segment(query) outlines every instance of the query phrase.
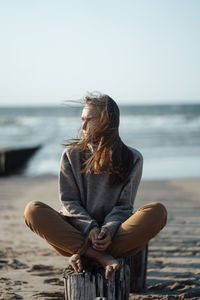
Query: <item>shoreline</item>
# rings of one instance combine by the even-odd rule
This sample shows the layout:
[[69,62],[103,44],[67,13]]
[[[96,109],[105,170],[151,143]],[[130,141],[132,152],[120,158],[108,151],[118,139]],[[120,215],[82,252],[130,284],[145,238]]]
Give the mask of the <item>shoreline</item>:
[[[30,177],[22,175],[17,175],[10,177],[0,177],[0,201],[1,205],[0,216],[1,235],[0,246],[0,299],[63,299],[64,289],[62,275],[64,267],[68,265],[68,258],[60,256],[44,241],[29,230],[26,226],[23,219],[23,213],[26,203],[33,200],[38,200],[46,203],[58,210],[60,206],[58,199],[58,177],[54,175],[45,175]],[[184,179],[150,180],[142,180],[138,192],[135,203],[135,209],[152,201],[164,203],[168,211],[168,222],[166,226],[149,244],[147,279],[147,289],[144,293],[131,294],[129,299],[199,299],[200,295],[200,222],[199,218],[200,200],[200,178],[194,178]]]
[[[58,175],[52,174],[48,174],[49,173],[45,174],[32,175],[20,174],[16,174],[8,176],[0,176],[0,181],[3,180],[17,179],[21,179],[23,178],[28,180],[31,179],[37,179],[41,178],[46,179],[58,179]],[[200,174],[199,176],[187,177],[168,178],[161,178],[159,179],[155,178],[151,179],[147,179],[142,177],[141,182],[164,182],[175,181],[200,180]]]

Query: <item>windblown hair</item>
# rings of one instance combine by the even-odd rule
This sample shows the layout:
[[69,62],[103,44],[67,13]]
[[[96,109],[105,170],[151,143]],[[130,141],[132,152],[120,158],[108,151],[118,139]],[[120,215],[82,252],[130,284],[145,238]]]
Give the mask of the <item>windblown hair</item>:
[[[84,98],[84,104],[94,106],[98,111],[100,115],[98,122],[98,126],[92,130],[89,134],[85,136],[81,132],[80,138],[66,144],[65,146],[77,147],[80,149],[82,166],[81,173],[110,174],[109,179],[110,186],[126,181],[133,167],[133,153],[121,140],[119,133],[119,126],[120,114],[119,109],[115,101],[107,95],[102,94],[96,95],[91,94]],[[89,159],[84,160],[84,153],[88,152],[88,144],[94,146],[94,150],[90,155]]]

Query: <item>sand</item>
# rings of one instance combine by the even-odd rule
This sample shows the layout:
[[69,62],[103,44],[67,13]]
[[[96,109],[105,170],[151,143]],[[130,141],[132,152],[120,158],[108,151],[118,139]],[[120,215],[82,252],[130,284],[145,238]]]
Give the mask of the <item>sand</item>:
[[[0,299],[64,299],[64,291],[62,275],[64,269],[68,264],[68,259],[59,255],[44,241],[29,230],[26,226],[23,219],[23,211],[26,204],[33,199],[45,202],[54,208],[59,209],[57,177],[47,176],[30,178],[15,176],[13,177],[0,179],[0,230],[1,234],[0,239]],[[200,299],[200,193],[200,179],[183,179],[181,180],[159,181],[149,181],[141,183],[135,206],[137,208],[149,202],[155,201],[163,203],[168,208],[168,224],[149,244],[147,279],[147,290],[139,294],[131,294],[129,299]]]

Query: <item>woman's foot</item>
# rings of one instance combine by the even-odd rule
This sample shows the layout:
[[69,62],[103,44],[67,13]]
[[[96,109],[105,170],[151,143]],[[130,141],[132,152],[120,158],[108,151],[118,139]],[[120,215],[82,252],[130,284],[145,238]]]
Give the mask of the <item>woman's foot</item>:
[[108,254],[109,253],[97,251],[89,247],[86,252],[85,254],[86,256],[95,260],[101,264],[105,269],[105,275],[106,279],[111,278],[119,267],[119,263],[118,262],[115,258]]
[[79,272],[80,273],[83,269],[80,256],[81,255],[75,254],[71,256],[69,260],[70,265],[71,265],[75,272]]
[[111,278],[119,267],[119,264],[117,260],[113,258],[111,260],[110,258],[108,259],[103,260],[105,261],[104,269],[105,267],[105,275],[106,279]]

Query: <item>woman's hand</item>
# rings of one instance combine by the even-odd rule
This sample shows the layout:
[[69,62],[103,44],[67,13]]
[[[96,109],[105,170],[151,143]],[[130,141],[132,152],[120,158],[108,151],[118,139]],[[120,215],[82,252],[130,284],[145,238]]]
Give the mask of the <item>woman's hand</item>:
[[99,232],[100,234],[100,229],[98,227],[94,227],[90,230],[89,235],[89,239],[92,243],[93,246],[95,242],[98,238]]
[[105,228],[102,228],[95,241],[93,245],[93,248],[98,251],[105,251],[110,244],[111,244],[112,240],[111,234],[109,230]]

